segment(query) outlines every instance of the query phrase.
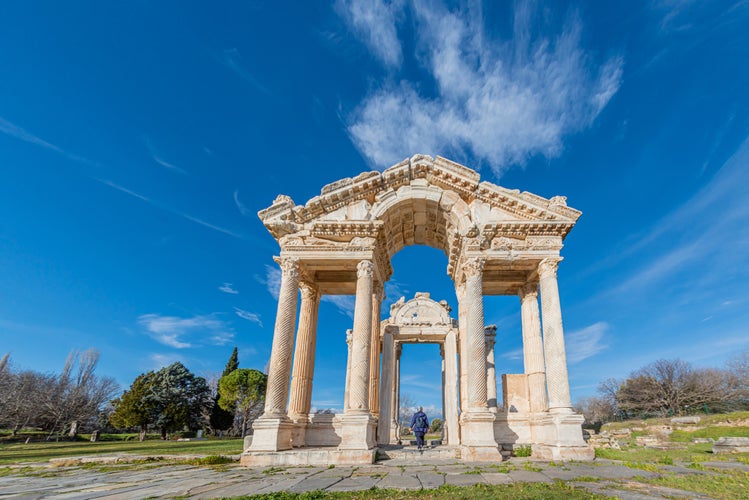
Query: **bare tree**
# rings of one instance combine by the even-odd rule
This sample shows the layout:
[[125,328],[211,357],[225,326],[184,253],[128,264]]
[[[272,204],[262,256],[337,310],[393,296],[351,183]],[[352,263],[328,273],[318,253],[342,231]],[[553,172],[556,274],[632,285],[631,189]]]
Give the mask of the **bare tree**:
[[115,381],[108,377],[98,377],[95,372],[99,357],[98,351],[91,349],[82,353],[74,351],[71,352],[62,371],[48,387],[43,398],[43,427],[50,432],[50,437],[54,432],[63,433],[66,429],[71,438],[76,436],[81,425],[95,418],[102,406],[112,398],[119,388]]
[[732,358],[728,361],[727,366],[729,371],[735,378],[735,382],[737,386],[738,398],[744,403],[749,403],[749,351],[743,351]]
[[695,412],[708,405],[716,407],[726,407],[737,397],[734,383],[725,371],[714,369],[694,369],[689,363],[676,359],[674,360],[659,360],[632,373],[628,379],[621,383],[616,393],[616,402],[619,408],[630,414],[643,414],[663,416]]

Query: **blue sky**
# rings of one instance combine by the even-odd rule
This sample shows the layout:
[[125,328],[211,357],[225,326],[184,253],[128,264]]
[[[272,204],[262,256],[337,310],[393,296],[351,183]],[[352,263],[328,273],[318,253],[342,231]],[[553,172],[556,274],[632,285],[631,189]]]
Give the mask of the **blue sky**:
[[[445,156],[480,171],[483,180],[545,196],[563,195],[584,214],[565,242],[559,276],[573,399],[591,395],[600,379],[620,377],[655,359],[679,357],[700,366],[719,366],[749,345],[749,2],[654,1],[650,2],[494,2],[442,3],[438,1],[234,2],[73,2],[5,0],[0,5],[0,352],[10,352],[15,368],[59,371],[71,349],[95,348],[101,352],[99,373],[114,376],[125,389],[138,374],[179,359],[200,376],[220,372],[236,344],[241,366],[264,369],[270,355],[278,273],[272,259],[279,249],[255,214],[282,192],[302,204],[328,183],[372,169],[382,169],[416,153]],[[346,355],[345,330],[352,325],[352,297],[331,297],[322,302],[313,401],[317,408],[341,408]],[[457,305],[443,252],[429,247],[408,247],[396,255],[386,304],[421,290]],[[436,346],[406,346],[402,363],[402,393],[439,412],[439,355]],[[516,297],[487,297],[485,322],[498,324],[497,373],[521,373],[519,301]]]

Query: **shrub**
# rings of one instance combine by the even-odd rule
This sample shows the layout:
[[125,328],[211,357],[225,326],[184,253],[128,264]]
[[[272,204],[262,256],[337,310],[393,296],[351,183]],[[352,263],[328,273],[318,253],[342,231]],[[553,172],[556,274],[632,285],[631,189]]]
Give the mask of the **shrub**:
[[532,453],[532,447],[529,445],[523,445],[515,447],[514,446],[513,452],[515,457],[531,457]]

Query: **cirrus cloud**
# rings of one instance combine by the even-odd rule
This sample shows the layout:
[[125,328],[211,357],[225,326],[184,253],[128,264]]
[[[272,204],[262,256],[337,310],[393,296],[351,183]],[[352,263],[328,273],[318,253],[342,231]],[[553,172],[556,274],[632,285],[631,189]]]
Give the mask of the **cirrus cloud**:
[[[620,87],[624,59],[615,55],[597,65],[581,46],[582,22],[572,14],[556,34],[536,34],[532,29],[535,13],[528,4],[516,4],[512,41],[490,40],[484,33],[483,21],[468,8],[451,10],[439,3],[417,0],[411,4],[416,30],[416,57],[434,82],[434,91],[424,90],[424,85],[407,80],[386,79],[376,86],[348,118],[348,131],[355,145],[374,166],[383,168],[415,153],[441,154],[460,158],[469,155],[490,166],[498,176],[512,165],[523,165],[531,156],[556,157],[562,153],[564,137],[589,127]],[[395,15],[360,16],[368,0],[352,0],[338,4],[349,8],[344,18],[351,19],[352,31],[372,47],[372,32],[395,32]],[[372,51],[377,58],[392,60],[394,56],[384,57],[382,49]],[[363,25],[375,23],[390,23],[389,27]]]
[[160,343],[178,349],[184,349],[207,343],[214,345],[224,345],[230,342],[234,337],[235,333],[232,328],[212,315],[201,315],[189,317],[166,316],[152,313],[139,316],[137,322],[151,338]]

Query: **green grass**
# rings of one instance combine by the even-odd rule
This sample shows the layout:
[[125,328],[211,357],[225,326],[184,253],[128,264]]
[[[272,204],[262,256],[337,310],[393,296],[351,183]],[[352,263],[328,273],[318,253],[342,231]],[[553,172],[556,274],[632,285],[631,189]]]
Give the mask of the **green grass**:
[[279,492],[269,494],[238,497],[231,497],[237,500],[245,499],[264,500],[302,500],[335,499],[367,500],[372,499],[419,499],[446,500],[469,499],[487,500],[495,499],[531,500],[540,499],[549,500],[574,499],[602,499],[607,497],[591,493],[583,489],[573,487],[558,481],[554,483],[520,483],[508,485],[489,485],[481,484],[469,487],[443,486],[436,489],[407,491],[391,489],[374,489],[352,492],[335,492],[313,491],[302,493]]
[[749,472],[734,470],[718,470],[712,469],[720,474],[700,474],[688,475],[668,473],[656,478],[639,478],[640,482],[653,485],[669,487],[707,495],[712,498],[727,499],[747,498],[749,491]]
[[695,438],[711,438],[715,440],[719,439],[721,437],[749,437],[749,427],[708,426],[702,429],[697,429],[693,431],[674,430],[670,437],[671,441],[676,442],[688,442]]
[[105,441],[93,443],[86,441],[62,442],[10,443],[0,444],[0,464],[12,464],[28,462],[43,462],[54,458],[125,453],[141,455],[182,454],[227,455],[242,453],[243,439],[202,440],[200,441],[173,441],[147,440],[142,442],[136,441]]
[[599,448],[595,450],[596,457],[600,458],[633,462],[658,463],[664,463],[668,460],[686,462],[700,462],[708,460],[720,460],[720,455],[712,455],[712,444],[708,443],[695,444],[687,445],[685,449],[678,449],[662,450],[651,448],[639,447],[635,447],[619,450],[607,448]]

